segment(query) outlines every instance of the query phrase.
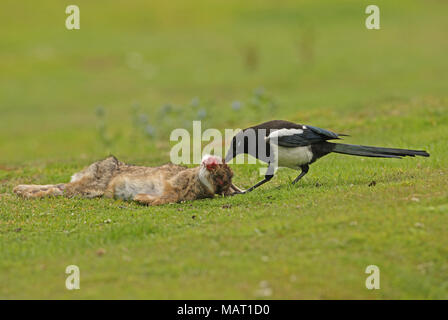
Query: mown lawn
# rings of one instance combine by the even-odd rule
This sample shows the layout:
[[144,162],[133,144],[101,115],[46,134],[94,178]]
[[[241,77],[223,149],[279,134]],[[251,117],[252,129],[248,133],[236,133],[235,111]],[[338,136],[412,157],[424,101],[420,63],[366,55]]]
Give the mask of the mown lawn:
[[[107,5],[84,0],[77,1],[81,11],[81,31],[65,30],[65,5],[59,1],[41,1],[31,4],[5,0],[0,11],[0,216],[0,298],[45,298],[56,299],[85,298],[334,299],[431,299],[448,299],[448,143],[448,68],[447,3],[440,1],[375,1],[381,10],[381,30],[367,30],[364,25],[366,1],[192,1],[109,1]],[[359,158],[332,154],[312,165],[309,173],[295,188],[289,184],[298,173],[283,168],[272,181],[251,194],[149,208],[132,203],[105,199],[85,200],[59,198],[25,201],[12,194],[13,186],[20,183],[50,183],[67,181],[74,172],[110,153],[129,163],[156,165],[169,161],[171,129],[191,126],[191,121],[201,119],[205,128],[241,128],[275,118],[285,119],[349,134],[346,143],[425,149],[432,157],[399,160]],[[259,180],[258,165],[233,165],[236,184],[247,188]],[[70,291],[65,288],[65,267],[74,264],[81,270],[81,289]],[[366,266],[374,264],[381,269],[381,290],[366,290]]]

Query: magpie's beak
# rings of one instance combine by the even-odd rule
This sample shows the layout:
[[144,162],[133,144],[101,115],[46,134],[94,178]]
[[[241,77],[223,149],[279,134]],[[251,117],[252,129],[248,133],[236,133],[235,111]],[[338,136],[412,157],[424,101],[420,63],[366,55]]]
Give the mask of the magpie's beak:
[[225,163],[229,163],[234,157],[233,152],[232,148],[231,150],[230,148],[225,158]]
[[227,152],[225,159],[225,163],[228,163],[234,158],[241,152],[241,150],[237,150],[236,146],[237,140],[236,142],[236,137],[234,137]]

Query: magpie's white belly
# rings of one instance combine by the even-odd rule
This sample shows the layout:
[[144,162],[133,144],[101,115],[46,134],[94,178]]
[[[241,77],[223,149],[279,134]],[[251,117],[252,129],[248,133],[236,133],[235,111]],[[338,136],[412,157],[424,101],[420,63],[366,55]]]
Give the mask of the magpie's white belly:
[[286,167],[296,169],[302,165],[310,163],[312,159],[313,155],[310,146],[301,147],[289,148],[279,146],[276,153],[278,158],[278,167]]

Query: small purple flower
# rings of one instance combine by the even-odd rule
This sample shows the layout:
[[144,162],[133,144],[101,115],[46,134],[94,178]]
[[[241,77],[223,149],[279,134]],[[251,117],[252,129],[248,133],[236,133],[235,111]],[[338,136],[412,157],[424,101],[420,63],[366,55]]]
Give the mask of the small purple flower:
[[149,124],[145,126],[144,130],[146,135],[150,137],[154,137],[156,132],[155,128]]
[[193,98],[190,104],[191,106],[195,108],[199,106],[200,102],[200,101],[198,97],[194,97],[196,98]]
[[265,91],[263,87],[258,87],[260,88],[256,88],[254,91],[254,95],[258,97],[260,97],[264,95]]
[[241,109],[242,107],[242,103],[239,101],[235,101],[233,102],[232,102],[231,106],[234,111],[237,111]]
[[207,116],[207,111],[203,108],[199,110],[197,114],[198,119],[202,120],[203,119]]
[[139,123],[144,124],[146,124],[148,121],[148,116],[145,114],[140,114],[138,117],[138,119]]

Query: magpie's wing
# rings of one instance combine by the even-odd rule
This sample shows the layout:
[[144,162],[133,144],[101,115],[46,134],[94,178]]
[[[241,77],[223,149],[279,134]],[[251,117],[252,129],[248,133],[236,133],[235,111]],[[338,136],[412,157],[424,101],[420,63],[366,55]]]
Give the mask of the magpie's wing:
[[281,129],[273,132],[269,135],[268,140],[272,143],[276,143],[280,146],[287,147],[296,147],[305,146],[334,139],[340,139],[339,137],[340,135],[330,131],[316,127],[310,126],[302,126],[302,129]]

